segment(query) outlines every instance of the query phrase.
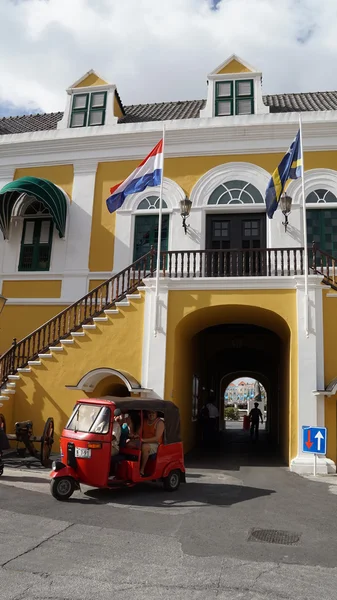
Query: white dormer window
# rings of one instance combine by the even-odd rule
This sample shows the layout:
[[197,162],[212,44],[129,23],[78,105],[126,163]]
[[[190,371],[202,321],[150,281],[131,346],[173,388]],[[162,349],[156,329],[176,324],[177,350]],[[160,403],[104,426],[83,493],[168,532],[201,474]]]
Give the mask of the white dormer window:
[[105,120],[106,106],[107,92],[103,91],[103,92],[82,93],[74,94],[72,100],[72,107],[70,125],[71,128],[78,127],[105,125]]
[[206,105],[200,112],[200,117],[208,118],[213,117],[240,116],[258,114],[263,114],[269,112],[269,108],[265,106],[263,102],[261,82],[262,74],[253,67],[235,55],[233,55],[208,75],[208,95]]
[[94,70],[90,70],[67,89],[67,102],[63,117],[57,124],[57,129],[76,128],[82,128],[100,126],[109,126],[117,124],[119,119],[123,118],[125,114],[123,106],[115,85],[109,83],[104,79]]

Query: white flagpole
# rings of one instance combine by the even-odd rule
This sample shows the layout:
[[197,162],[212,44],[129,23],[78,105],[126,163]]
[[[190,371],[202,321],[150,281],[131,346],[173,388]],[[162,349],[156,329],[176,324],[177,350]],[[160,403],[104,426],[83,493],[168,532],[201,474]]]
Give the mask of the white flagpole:
[[158,231],[157,250],[156,273],[155,296],[155,307],[154,316],[155,320],[154,327],[154,335],[156,338],[158,329],[158,316],[159,294],[160,263],[161,249],[162,227],[162,216],[163,194],[164,168],[165,137],[165,124],[163,124],[163,140],[162,151],[163,157],[162,174],[160,188],[159,208]]
[[306,203],[305,189],[304,166],[303,137],[302,136],[302,127],[301,112],[299,115],[300,144],[302,163],[302,201],[303,207],[302,211],[303,223],[304,253],[304,264],[305,286],[304,308],[305,322],[305,327],[306,337],[309,338],[309,309],[308,286],[308,254],[307,231],[307,226]]

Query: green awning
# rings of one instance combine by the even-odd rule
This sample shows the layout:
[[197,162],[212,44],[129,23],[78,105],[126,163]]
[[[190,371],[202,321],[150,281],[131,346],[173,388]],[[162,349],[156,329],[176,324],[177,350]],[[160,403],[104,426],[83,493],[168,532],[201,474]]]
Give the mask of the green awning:
[[58,231],[61,238],[65,235],[66,220],[67,214],[67,202],[66,197],[62,190],[50,181],[34,177],[28,176],[16,180],[5,185],[0,191],[0,228],[6,240],[9,236],[10,223],[16,201],[23,193],[34,197],[41,202],[47,208]]

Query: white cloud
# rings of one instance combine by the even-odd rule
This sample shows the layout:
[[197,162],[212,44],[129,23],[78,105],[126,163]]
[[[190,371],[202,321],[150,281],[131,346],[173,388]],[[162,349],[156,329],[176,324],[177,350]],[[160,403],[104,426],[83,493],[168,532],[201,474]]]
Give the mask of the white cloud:
[[337,89],[337,39],[335,34],[337,23],[337,0],[221,0],[217,10],[210,10],[211,0],[0,0],[1,35],[0,40],[1,72],[0,85],[0,103],[11,102],[16,106],[39,107],[46,111],[63,110],[65,103],[65,89],[92,67],[118,86],[123,103],[128,104],[172,100],[199,99],[206,96],[206,75],[230,55],[236,53],[263,72],[264,93],[273,93]]

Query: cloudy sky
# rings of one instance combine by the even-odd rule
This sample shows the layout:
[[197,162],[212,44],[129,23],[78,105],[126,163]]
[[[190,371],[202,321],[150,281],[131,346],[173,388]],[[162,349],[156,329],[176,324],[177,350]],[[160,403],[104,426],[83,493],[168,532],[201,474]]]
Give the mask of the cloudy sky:
[[0,115],[63,110],[65,103],[65,89],[86,72],[92,68],[117,86],[124,104],[205,98],[206,94],[206,75],[230,55],[236,53],[263,72],[263,93],[337,90],[337,0],[0,0],[1,35],[0,40],[1,71],[0,86]]

